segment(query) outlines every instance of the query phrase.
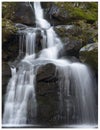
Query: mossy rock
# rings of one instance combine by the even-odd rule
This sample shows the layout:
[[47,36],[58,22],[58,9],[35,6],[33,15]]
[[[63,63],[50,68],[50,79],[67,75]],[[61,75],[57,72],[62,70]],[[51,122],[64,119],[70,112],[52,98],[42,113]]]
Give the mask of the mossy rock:
[[14,18],[16,7],[17,2],[2,2],[2,18],[4,18],[12,20]]
[[11,20],[3,18],[2,21],[2,41],[5,42],[10,38],[10,36],[16,33],[17,29],[14,25],[14,24]]
[[83,46],[89,43],[97,42],[98,40],[98,31],[97,22],[96,22],[92,25],[85,22],[85,21],[80,20],[70,25],[59,25],[54,27],[55,32],[56,32],[61,39],[63,43],[66,43],[71,40],[82,41],[82,46]]
[[82,48],[81,47],[80,54],[80,60],[84,63],[88,64],[90,66],[95,70],[98,71],[98,44],[96,43],[92,43],[94,44],[89,44],[85,46]]
[[69,12],[69,14],[70,20],[67,21],[79,20],[85,20],[90,23],[91,23],[95,22],[98,18],[98,2],[55,2],[55,5],[59,7],[61,10],[63,7],[64,10]]

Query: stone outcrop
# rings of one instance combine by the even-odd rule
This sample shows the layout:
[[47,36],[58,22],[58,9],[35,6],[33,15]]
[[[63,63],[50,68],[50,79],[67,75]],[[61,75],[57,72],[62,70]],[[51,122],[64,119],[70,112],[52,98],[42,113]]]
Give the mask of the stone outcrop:
[[17,35],[15,34],[16,35],[12,35],[10,39],[6,42],[5,41],[2,45],[2,51],[3,49],[2,54],[2,60],[6,62],[16,60],[14,59],[18,56],[19,50],[19,39]]
[[7,63],[3,62],[2,65],[2,72],[3,70],[2,77],[2,94],[4,95],[6,92],[6,87],[11,76],[11,71],[9,65]]
[[56,115],[57,117],[57,109],[59,101],[58,91],[59,89],[57,81],[58,80],[55,73],[56,69],[55,65],[54,65],[50,63],[40,67],[37,72],[36,81],[36,86],[37,100],[38,106],[37,111],[38,115],[37,118],[38,122],[40,122],[44,124],[47,123],[53,123],[53,121],[55,121],[54,124],[55,122],[56,124],[56,120],[54,120],[54,119]]
[[93,44],[89,44],[85,46],[82,48],[81,47],[80,54],[80,60],[84,63],[89,64],[89,66],[90,66],[95,70],[97,71],[98,69],[98,44],[96,43],[91,43]]
[[19,2],[16,4],[16,8],[13,20],[14,23],[20,23],[32,26],[35,24],[35,20],[34,13],[33,9],[30,3],[28,2]]

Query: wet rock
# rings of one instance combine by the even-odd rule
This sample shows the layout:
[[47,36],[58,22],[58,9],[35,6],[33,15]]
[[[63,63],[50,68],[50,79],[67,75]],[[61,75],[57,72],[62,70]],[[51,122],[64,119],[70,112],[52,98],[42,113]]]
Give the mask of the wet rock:
[[82,34],[82,30],[79,26],[71,25],[57,25],[59,26],[55,26],[54,29],[57,34],[61,37],[66,37],[64,36],[68,37],[67,36],[69,37],[74,36],[78,36]]
[[37,74],[37,80],[38,82],[42,80],[42,81],[46,79],[50,79],[53,75],[54,78],[55,74],[56,66],[54,64],[50,63],[48,64],[47,64],[39,68]]
[[78,58],[79,58],[79,51],[82,46],[82,43],[80,39],[80,41],[74,40],[69,40],[71,41],[67,41],[66,45],[65,43],[62,49],[60,50],[59,57],[65,57],[72,56],[70,57],[74,56]]
[[[75,120],[73,116],[74,110],[74,103],[73,98],[75,98],[71,95],[72,96],[64,96],[64,91],[62,95],[63,98],[61,104],[60,103],[60,92],[61,90],[59,85],[60,81],[57,70],[56,69],[55,65],[49,63],[47,64],[42,66],[38,69],[36,79],[36,91],[37,105],[37,117],[38,123],[49,125],[56,125],[64,123],[72,123],[74,119]],[[73,57],[73,62],[76,61],[75,57],[74,59]],[[62,104],[63,106],[60,105]],[[72,95],[72,92],[71,93]]]
[[54,118],[57,114],[57,107],[59,103],[59,97],[58,93],[59,87],[57,81],[58,80],[55,74],[56,70],[56,69],[55,65],[54,65],[50,63],[40,67],[37,72],[36,81],[36,91],[38,108],[37,109],[37,114],[38,112],[37,119],[39,123],[41,123],[45,124],[45,123],[49,124],[47,123],[52,123],[54,122]]
[[9,66],[7,62],[2,62],[2,114],[4,110],[5,94],[6,94],[7,86],[11,76],[11,71]]
[[77,41],[71,40],[73,41],[68,41],[70,42],[66,44],[65,43],[62,51],[63,53],[63,55],[72,56],[76,56],[78,59],[79,55],[79,51],[82,46],[82,42],[81,41]]
[[62,25],[67,23],[70,17],[69,14],[69,12],[62,7],[60,8],[57,6],[53,4],[48,13],[50,17],[51,21],[50,19],[51,24],[56,25],[61,25],[62,23]]
[[13,20],[13,22],[18,23],[20,23],[28,25],[34,25],[35,23],[35,19],[33,11],[33,9],[29,3],[30,2],[19,2],[16,4],[16,8]]
[[82,46],[84,46],[84,45],[92,43],[98,41],[98,33],[96,23],[93,25],[88,24],[82,21],[78,21],[80,22],[76,22],[76,24],[66,25],[59,25],[54,27],[55,32],[57,33],[63,43],[66,43],[71,40],[80,41],[82,42]]
[[66,56],[62,57],[64,58],[72,62],[72,63],[79,62],[80,62],[78,57],[77,59],[75,56]]
[[[87,4],[85,3],[78,3],[78,6],[76,2],[54,2],[48,13],[50,15],[51,19],[52,22],[53,20],[53,25],[61,25],[65,24],[72,23],[79,20],[84,20],[88,22],[88,23],[92,23],[95,22],[96,18],[97,20],[97,14],[94,13],[97,13],[97,4],[94,4],[96,5],[92,8],[95,8],[95,11],[91,13],[91,7],[88,2]],[[87,10],[89,11],[86,11]]]
[[27,26],[23,24],[19,23],[15,24],[15,26],[16,27],[20,30],[23,30],[27,28]]
[[52,6],[53,2],[41,2],[41,6],[44,10],[50,8]]
[[17,56],[18,56],[19,50],[19,46],[18,42],[19,44],[19,39],[17,35],[15,34],[16,35],[12,35],[8,41],[3,43],[2,46],[2,51],[3,49],[2,54],[2,60],[7,62],[10,61],[14,61]]
[[82,48],[81,47],[80,54],[80,60],[84,63],[86,63],[90,65],[94,70],[98,71],[98,44],[96,43],[91,43],[93,44],[89,44],[85,46]]
[[9,65],[5,62],[3,62],[2,65],[2,94],[4,95],[6,92],[6,88],[9,80],[11,76],[11,71]]
[[[60,51],[61,55],[63,55],[74,56],[79,57],[79,51],[82,47],[88,43],[91,44],[91,42],[96,40],[97,38],[96,39],[97,35],[97,30],[95,26],[91,27],[90,25],[86,25],[86,24],[82,22],[81,21],[79,26],[77,25],[63,25],[55,26],[54,28],[56,32],[60,38],[64,45],[64,48]],[[84,26],[82,29],[81,26],[84,25]]]
[[43,37],[42,38],[41,31],[39,30],[37,30],[36,35],[36,42],[35,51],[38,52],[41,50],[42,50],[42,43],[43,45],[42,41]]
[[2,42],[7,42],[12,36],[13,34],[14,36],[17,31],[17,28],[15,27],[13,22],[10,20],[3,18],[2,19]]

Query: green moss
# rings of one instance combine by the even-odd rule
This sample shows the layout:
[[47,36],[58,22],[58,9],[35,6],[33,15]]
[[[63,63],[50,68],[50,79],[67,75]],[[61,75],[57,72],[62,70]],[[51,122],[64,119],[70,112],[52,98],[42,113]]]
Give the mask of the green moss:
[[[80,51],[80,59],[81,61],[86,63],[90,65],[91,67],[97,71],[98,69],[98,50],[97,43],[96,43],[92,45],[96,46],[95,47],[95,48],[89,51],[88,50],[82,51]],[[83,47],[87,49],[87,46],[85,46]]]
[[16,2],[2,2],[2,18],[4,18],[12,20],[14,18],[14,14],[16,9]]
[[62,8],[70,12],[70,17],[71,15],[72,19],[79,19],[77,20],[82,19],[83,19],[89,22],[93,22],[97,21],[98,17],[98,3],[96,2],[55,2],[55,4],[61,8]]
[[17,30],[17,28],[15,27],[13,22],[12,21],[14,17],[14,15],[16,8],[16,2],[2,2],[2,41],[5,42],[9,39],[12,34],[14,34]]
[[4,18],[2,20],[2,41],[5,42],[9,39],[9,37],[17,31],[17,29],[14,25],[12,21]]

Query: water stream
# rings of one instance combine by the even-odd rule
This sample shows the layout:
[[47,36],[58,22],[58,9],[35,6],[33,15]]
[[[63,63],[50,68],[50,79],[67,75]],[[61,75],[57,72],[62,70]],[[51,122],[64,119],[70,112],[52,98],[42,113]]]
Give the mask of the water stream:
[[[21,126],[30,125],[28,124],[34,125],[36,124],[37,110],[37,104],[35,88],[36,74],[37,69],[35,70],[36,66],[40,66],[44,64],[51,63],[55,64],[56,66],[56,72],[58,73],[59,85],[60,92],[59,97],[59,116],[64,118],[64,124],[66,121],[66,124],[70,124],[70,118],[71,114],[70,110],[73,109],[73,120],[77,120],[77,124],[96,124],[97,122],[97,117],[95,109],[96,109],[95,97],[93,89],[94,85],[95,87],[95,82],[93,78],[92,74],[86,65],[79,63],[73,63],[69,60],[61,59],[58,58],[60,50],[64,47],[61,41],[53,29],[53,28],[48,21],[44,19],[43,13],[43,9],[41,8],[41,4],[38,2],[34,2],[31,6],[34,8],[36,21],[36,27],[27,27],[23,30],[19,30],[18,32],[20,36],[19,40],[20,38],[19,55],[25,53],[24,59],[20,59],[19,63],[16,65],[11,66],[12,77],[11,78],[8,84],[5,99],[5,103],[3,117],[3,125],[8,126],[18,126],[23,125]],[[42,43],[42,48],[38,54],[37,53],[36,49],[37,39],[37,33],[38,31],[42,38],[39,43]],[[71,92],[71,91],[73,91],[74,99]],[[30,108],[28,108],[28,107],[30,103]]]

